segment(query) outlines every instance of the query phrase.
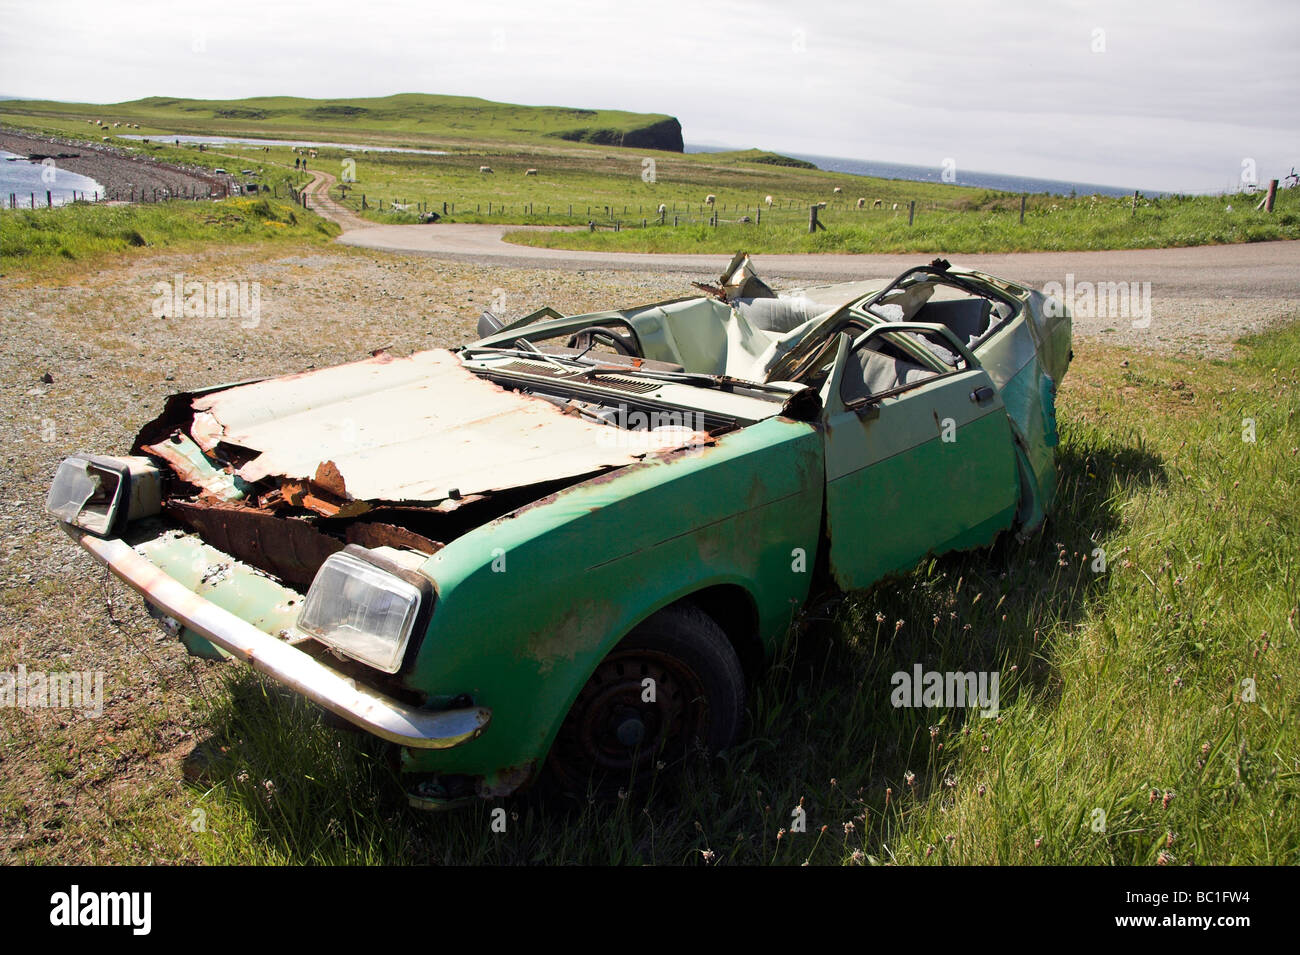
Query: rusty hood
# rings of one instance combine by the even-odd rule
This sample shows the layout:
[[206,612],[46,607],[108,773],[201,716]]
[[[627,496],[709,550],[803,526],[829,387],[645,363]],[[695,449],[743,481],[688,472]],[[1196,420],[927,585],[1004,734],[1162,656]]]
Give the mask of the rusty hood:
[[[507,389],[474,375],[451,351],[436,349],[397,358],[383,353],[361,361],[227,388],[192,397],[189,435],[211,460],[243,462],[225,469],[249,485],[269,479],[286,487],[296,482],[344,501],[380,501],[430,504],[592,474],[641,461],[651,451],[626,441],[611,441],[610,427],[569,414],[551,402]],[[680,443],[713,443],[707,434],[683,434]],[[173,453],[168,459],[179,471],[180,459]],[[654,451],[672,450],[656,443]]]

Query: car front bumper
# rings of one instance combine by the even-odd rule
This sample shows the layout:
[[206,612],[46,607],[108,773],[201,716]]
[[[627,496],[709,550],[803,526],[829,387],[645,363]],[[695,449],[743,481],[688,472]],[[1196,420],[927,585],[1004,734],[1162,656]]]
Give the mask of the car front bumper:
[[121,539],[98,537],[65,524],[60,524],[75,541],[125,583],[140,593],[151,605],[235,657],[377,737],[415,749],[449,749],[479,737],[491,720],[491,711],[483,706],[434,711],[411,706],[379,693],[335,671],[303,651],[263,631],[183,585]]

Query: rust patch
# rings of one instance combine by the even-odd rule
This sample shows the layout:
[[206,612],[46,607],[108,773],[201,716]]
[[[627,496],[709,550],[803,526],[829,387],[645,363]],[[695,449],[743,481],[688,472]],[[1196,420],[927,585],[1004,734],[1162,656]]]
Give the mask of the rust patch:
[[382,522],[369,521],[353,523],[347,527],[346,537],[348,542],[369,548],[384,546],[417,551],[426,554],[433,554],[445,545],[402,527]]
[[265,506],[280,503],[311,510],[326,517],[339,518],[355,517],[368,511],[371,506],[368,502],[343,499],[317,486],[314,482],[290,480],[284,480],[276,498],[268,494],[264,499]]
[[318,466],[313,479],[313,483],[322,489],[340,498],[348,499],[348,495],[343,477],[335,463],[331,459],[323,462]]
[[308,587],[325,558],[344,547],[343,542],[323,533],[304,520],[282,517],[250,507],[218,504],[206,501],[189,502],[169,501],[163,506],[167,513],[193,529],[209,544],[237,559],[270,573],[288,583]]

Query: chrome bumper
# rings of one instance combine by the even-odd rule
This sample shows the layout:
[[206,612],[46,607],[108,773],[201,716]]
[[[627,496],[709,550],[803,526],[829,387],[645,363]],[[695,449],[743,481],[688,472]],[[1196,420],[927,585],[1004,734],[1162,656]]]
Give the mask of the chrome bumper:
[[64,530],[117,577],[143,595],[146,601],[222,648],[295,691],[376,736],[411,748],[444,749],[460,745],[480,735],[491,719],[491,710],[479,706],[437,712],[411,707],[356,683],[287,643],[280,641],[192,591],[151,563],[121,539],[99,538],[62,523]]

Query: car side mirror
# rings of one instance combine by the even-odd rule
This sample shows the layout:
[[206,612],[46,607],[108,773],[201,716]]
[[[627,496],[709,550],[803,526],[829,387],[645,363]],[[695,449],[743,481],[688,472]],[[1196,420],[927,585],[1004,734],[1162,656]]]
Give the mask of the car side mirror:
[[504,327],[504,323],[489,311],[484,311],[479,318],[477,325],[477,334],[480,339],[488,337],[498,332]]

